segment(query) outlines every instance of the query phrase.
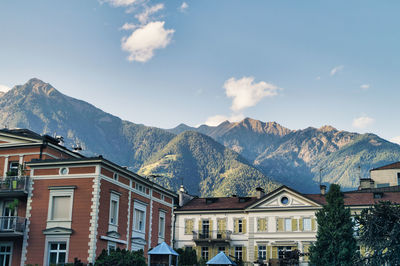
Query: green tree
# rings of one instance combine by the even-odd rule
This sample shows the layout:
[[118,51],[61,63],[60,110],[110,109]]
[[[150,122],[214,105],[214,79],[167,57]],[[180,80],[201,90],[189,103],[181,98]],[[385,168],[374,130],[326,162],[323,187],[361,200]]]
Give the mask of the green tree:
[[356,241],[354,237],[354,224],[351,219],[350,210],[344,207],[344,198],[339,185],[332,184],[326,196],[327,204],[320,210],[316,214],[318,224],[317,241],[310,247],[310,260],[312,265],[339,266],[353,265],[356,259],[357,249]]
[[188,266],[195,265],[197,262],[197,258],[196,251],[192,249],[186,248],[184,249],[178,249],[177,252],[179,255],[179,266]]
[[382,201],[367,209],[364,209],[357,218],[360,227],[359,234],[359,242],[365,247],[368,252],[363,260],[364,264],[373,265],[383,265],[387,264],[392,265],[400,265],[400,207],[398,204],[387,201]]
[[104,249],[97,259],[95,263],[96,266],[123,266],[127,265],[136,266],[146,266],[146,262],[144,256],[143,250],[136,251],[122,250],[118,248],[115,250],[111,250],[109,253],[105,250]]

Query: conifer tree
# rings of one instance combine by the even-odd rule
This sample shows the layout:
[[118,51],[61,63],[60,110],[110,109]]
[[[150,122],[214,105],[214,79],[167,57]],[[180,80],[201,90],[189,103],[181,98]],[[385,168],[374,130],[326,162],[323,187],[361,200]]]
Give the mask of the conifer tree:
[[310,260],[312,265],[339,266],[353,265],[356,258],[357,251],[357,247],[353,229],[354,224],[351,218],[350,211],[349,209],[344,207],[344,198],[339,185],[332,184],[326,196],[327,204],[320,210],[316,214],[318,226],[317,237],[317,241],[310,247]]

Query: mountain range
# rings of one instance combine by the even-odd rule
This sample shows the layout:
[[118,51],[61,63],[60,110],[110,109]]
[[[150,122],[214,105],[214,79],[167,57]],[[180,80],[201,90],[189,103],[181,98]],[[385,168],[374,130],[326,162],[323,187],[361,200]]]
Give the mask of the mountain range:
[[183,183],[191,193],[205,196],[250,195],[258,185],[270,190],[281,184],[285,184],[303,192],[311,192],[318,189],[319,178],[324,183],[339,183],[345,188],[354,188],[358,186],[359,177],[366,177],[370,168],[400,160],[400,146],[385,140],[373,134],[361,134],[337,130],[330,126],[293,130],[286,128],[275,122],[263,122],[249,118],[233,123],[227,121],[215,127],[204,125],[197,127],[192,127],[182,124],[172,129],[155,128],[126,121],[105,112],[86,102],[64,95],[49,84],[34,78],[23,85],[19,85],[0,96],[0,126],[11,128],[27,128],[40,134],[60,135],[64,137],[66,147],[81,146],[84,154],[88,156],[101,155],[140,174],[147,176],[156,176],[155,181],[175,191]]

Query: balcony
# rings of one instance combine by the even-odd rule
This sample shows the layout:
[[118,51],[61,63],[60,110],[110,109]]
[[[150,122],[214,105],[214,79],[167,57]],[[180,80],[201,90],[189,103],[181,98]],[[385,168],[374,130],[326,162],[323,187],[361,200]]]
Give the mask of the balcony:
[[3,237],[12,237],[23,236],[26,226],[26,218],[22,217],[12,216],[0,216],[0,238]]
[[15,196],[23,196],[28,194],[29,184],[30,180],[28,176],[7,176],[0,180],[0,196],[14,197]]
[[196,242],[228,242],[231,240],[230,237],[232,233],[231,231],[212,230],[214,231],[193,231],[193,240]]

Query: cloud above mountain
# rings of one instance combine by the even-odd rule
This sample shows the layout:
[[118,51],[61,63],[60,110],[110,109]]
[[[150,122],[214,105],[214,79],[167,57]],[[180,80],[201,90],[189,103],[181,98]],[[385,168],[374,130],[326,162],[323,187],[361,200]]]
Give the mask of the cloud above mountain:
[[227,97],[232,99],[232,104],[231,109],[236,112],[244,109],[250,107],[254,106],[265,97],[272,97],[276,96],[281,88],[280,88],[273,84],[262,81],[257,83],[254,81],[254,77],[243,77],[239,79],[233,77],[224,82],[223,86]]
[[335,75],[340,71],[342,71],[344,67],[343,65],[341,65],[334,67],[330,72],[330,76],[334,76]]
[[360,129],[364,129],[372,125],[375,121],[376,120],[372,118],[364,115],[364,116],[359,117],[354,119],[352,125],[355,128]]

